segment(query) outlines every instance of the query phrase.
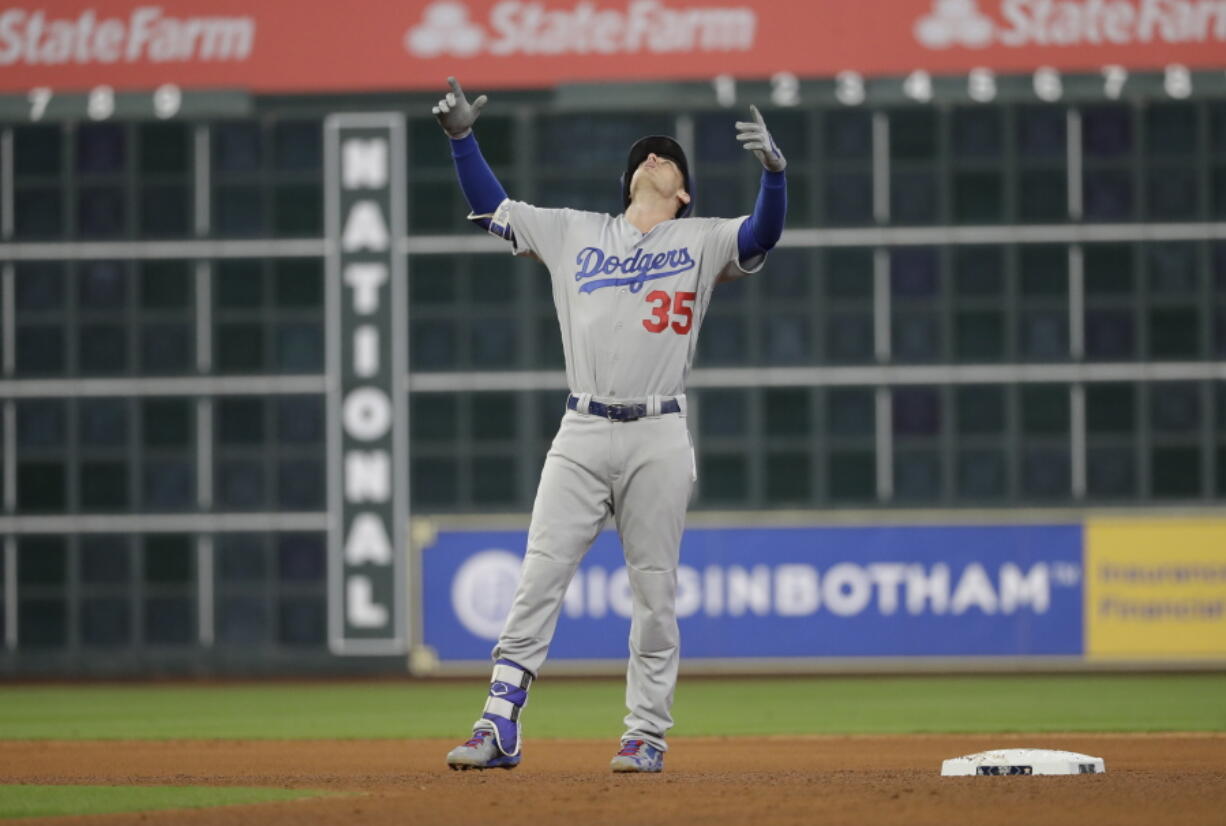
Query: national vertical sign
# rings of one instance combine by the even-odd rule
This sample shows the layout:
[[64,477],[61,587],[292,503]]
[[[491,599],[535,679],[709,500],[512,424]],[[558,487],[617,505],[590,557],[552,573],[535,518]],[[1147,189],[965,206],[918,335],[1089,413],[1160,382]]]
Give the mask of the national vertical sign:
[[404,404],[397,389],[406,369],[404,267],[395,245],[404,232],[404,128],[402,116],[391,114],[342,114],[330,116],[325,123],[327,232],[329,472],[329,636],[331,649],[338,654],[398,654],[407,648],[405,560],[407,513],[407,436]]

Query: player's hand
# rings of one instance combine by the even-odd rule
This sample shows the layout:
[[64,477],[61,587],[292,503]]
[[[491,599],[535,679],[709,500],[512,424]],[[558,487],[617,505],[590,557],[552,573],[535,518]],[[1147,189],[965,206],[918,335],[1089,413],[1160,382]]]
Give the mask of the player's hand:
[[455,77],[449,77],[448,82],[452,90],[433,107],[432,112],[443,129],[452,139],[461,139],[470,134],[482,108],[489,99],[483,94],[470,104]]
[[782,172],[786,166],[786,160],[771,136],[762,116],[756,106],[751,105],[750,109],[754,118],[752,122],[736,121],[737,138],[746,150],[752,151],[767,170],[774,172]]

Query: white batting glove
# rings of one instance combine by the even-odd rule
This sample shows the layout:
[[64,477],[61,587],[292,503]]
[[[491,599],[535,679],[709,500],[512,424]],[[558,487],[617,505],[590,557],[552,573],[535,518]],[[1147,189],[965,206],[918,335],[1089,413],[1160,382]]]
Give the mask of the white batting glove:
[[786,160],[771,136],[762,116],[756,106],[751,105],[750,109],[754,118],[752,122],[736,121],[737,138],[746,150],[752,151],[767,170],[774,172],[782,172],[786,167]]
[[432,108],[432,113],[443,129],[452,139],[460,139],[469,135],[482,107],[487,103],[487,96],[483,94],[470,104],[455,77],[449,77],[448,81],[452,90]]

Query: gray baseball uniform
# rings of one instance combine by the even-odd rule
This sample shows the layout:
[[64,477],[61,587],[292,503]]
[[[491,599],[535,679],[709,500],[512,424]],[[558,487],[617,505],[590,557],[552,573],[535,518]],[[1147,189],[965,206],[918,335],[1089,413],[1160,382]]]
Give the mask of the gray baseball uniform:
[[[519,588],[497,646],[487,702],[469,740],[448,752],[447,764],[455,770],[513,768],[521,761],[520,715],[533,680],[546,658],[564,595],[580,561],[610,516],[614,517],[623,544],[633,601],[627,688],[627,731],[610,767],[615,772],[661,772],[679,659],[679,638],[675,607],[676,576],[685,512],[698,473],[686,422],[685,384],[702,320],[718,279],[758,270],[782,233],[786,208],[785,161],[756,106],[750,106],[753,121],[736,121],[737,141],[763,164],[764,172],[752,220],[689,219],[690,177],[684,150],[671,136],[644,136],[631,147],[621,181],[623,206],[652,228],[645,234],[623,216],[538,208],[509,199],[481,156],[471,129],[487,99],[483,94],[470,103],[454,76],[447,78],[451,89],[431,110],[450,140],[461,186],[474,212],[468,217],[513,244],[513,252],[537,256],[550,270],[571,392],[562,422],[545,463],[534,508]],[[641,169],[649,176],[645,199],[635,203],[632,189]],[[671,208],[675,218],[656,223]]]
[[[685,421],[685,387],[703,317],[720,274],[730,267],[737,268],[739,219],[685,218],[663,222],[644,235],[622,216],[537,207],[507,199],[492,217],[491,232],[511,238],[515,254],[535,254],[550,271],[572,397],[544,466],[534,506],[519,588],[494,654],[537,674],[544,662],[567,587],[582,558],[610,516],[614,518],[623,546],[634,600],[626,694],[626,738],[642,739],[664,751],[679,660],[679,636],[675,610],[676,573],[686,509],[697,477],[693,447]],[[630,422],[592,414],[601,405],[643,404],[646,416]]]

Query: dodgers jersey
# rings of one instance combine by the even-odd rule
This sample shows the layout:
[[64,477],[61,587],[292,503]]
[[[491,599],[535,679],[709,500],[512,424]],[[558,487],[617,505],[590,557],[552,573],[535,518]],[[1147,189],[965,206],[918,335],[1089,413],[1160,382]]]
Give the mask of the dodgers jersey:
[[684,394],[701,324],[720,274],[741,275],[760,270],[766,256],[745,270],[738,260],[738,231],[744,219],[686,218],[663,221],[645,235],[624,217],[569,209],[545,209],[507,198],[493,215],[490,232],[511,239],[513,254],[534,254],[549,270],[562,339],[570,391],[604,400],[633,401],[653,396],[675,397]]

